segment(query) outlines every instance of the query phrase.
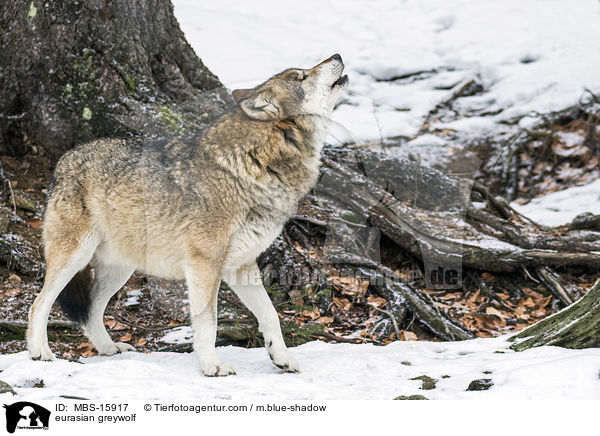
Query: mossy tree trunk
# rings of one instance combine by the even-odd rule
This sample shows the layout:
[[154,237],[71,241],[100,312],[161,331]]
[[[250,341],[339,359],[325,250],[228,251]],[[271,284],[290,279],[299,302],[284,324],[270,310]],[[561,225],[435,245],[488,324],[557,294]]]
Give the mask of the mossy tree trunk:
[[552,345],[576,349],[600,347],[600,279],[592,287],[584,297],[557,313],[523,330],[511,338],[515,343],[510,348],[519,351],[542,345]]
[[203,64],[186,41],[173,14],[173,8],[170,0],[110,0],[68,1],[12,0],[0,2],[0,141],[6,154],[24,155],[33,147],[40,147],[55,158],[77,143],[100,137],[167,131],[181,131],[191,126],[200,128],[215,117],[217,112],[228,99],[221,89],[221,83]]

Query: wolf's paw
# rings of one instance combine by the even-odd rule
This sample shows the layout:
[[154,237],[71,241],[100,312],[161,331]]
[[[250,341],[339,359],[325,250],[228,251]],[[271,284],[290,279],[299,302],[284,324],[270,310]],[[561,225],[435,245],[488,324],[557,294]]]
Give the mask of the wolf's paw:
[[281,349],[276,351],[272,349],[269,352],[270,357],[274,365],[278,367],[286,372],[296,373],[300,372],[300,368],[298,362],[289,350],[285,349]]
[[30,348],[29,352],[30,356],[33,360],[50,361],[55,360],[55,356],[51,351],[48,345],[40,347],[34,347]]
[[210,377],[218,377],[232,375],[236,374],[235,370],[232,365],[222,362],[218,362],[216,363],[202,365],[202,369],[203,375]]
[[136,351],[135,347],[132,346],[132,345],[122,342],[116,342],[115,344],[118,349],[118,352],[121,353],[128,352],[132,352]]
[[127,351],[135,351],[135,349],[130,345],[123,342],[114,342],[114,343],[107,345],[103,347],[96,347],[96,350],[98,350],[98,354],[105,356],[111,356],[115,354],[121,353],[125,353]]
[[117,342],[109,345],[105,347],[96,347],[100,355],[104,355],[109,356],[120,353],[131,351],[135,351],[134,347],[126,343],[122,342]]

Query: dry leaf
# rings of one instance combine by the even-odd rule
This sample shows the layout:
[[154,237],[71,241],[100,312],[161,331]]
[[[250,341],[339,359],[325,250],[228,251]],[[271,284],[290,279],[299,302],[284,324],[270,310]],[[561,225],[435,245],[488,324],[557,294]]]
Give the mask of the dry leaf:
[[127,342],[131,340],[132,339],[132,335],[131,333],[127,333],[121,337],[120,340],[120,341],[125,342]]
[[41,219],[37,218],[33,218],[25,221],[26,224],[33,228],[37,228],[38,229],[43,227],[43,222]]
[[528,297],[523,303],[526,307],[531,308],[536,307],[535,303],[534,302],[531,297]]
[[499,317],[500,318],[504,318],[505,316],[505,315],[495,308],[490,306],[486,308],[486,314],[490,315],[494,315]]
[[301,316],[302,315],[312,320],[314,320],[320,317],[320,313],[317,307],[314,309],[306,309],[301,312]]
[[22,281],[21,277],[16,274],[12,274],[8,277],[8,281],[16,282],[20,282]]
[[353,296],[358,295],[365,294],[369,285],[369,281],[360,279],[356,277],[340,276],[331,276],[327,279],[342,292],[342,294]]
[[368,297],[367,298],[367,302],[370,304],[372,304],[379,308],[384,307],[387,303],[387,302],[384,298],[380,297],[370,296]]
[[77,346],[77,350],[90,349],[94,348],[93,347],[93,344],[89,342],[83,342]]
[[334,318],[326,316],[323,316],[319,318],[314,322],[321,324],[326,324],[330,323],[334,321]]
[[481,274],[481,278],[486,282],[493,281],[495,278],[495,276],[487,272],[485,272]]
[[480,289],[478,289],[472,296],[467,299],[467,302],[471,305],[476,304],[474,303],[478,300],[480,293]]
[[140,338],[136,343],[137,346],[142,346],[146,344],[147,342],[146,338]]
[[534,299],[540,299],[544,298],[544,295],[540,293],[535,291],[528,288],[523,288],[523,290],[526,295],[530,296]]
[[538,302],[540,308],[544,308],[548,305],[552,298],[552,296],[549,296],[539,301]]
[[417,335],[411,331],[401,330],[400,332],[401,340],[408,341],[417,341],[418,339]]
[[108,319],[105,321],[105,325],[111,330],[116,330],[114,331],[123,330],[127,328],[128,327],[123,324],[119,322],[114,319]]
[[344,311],[346,311],[350,309],[351,305],[350,301],[348,299],[344,298],[333,297],[333,303],[340,309]]

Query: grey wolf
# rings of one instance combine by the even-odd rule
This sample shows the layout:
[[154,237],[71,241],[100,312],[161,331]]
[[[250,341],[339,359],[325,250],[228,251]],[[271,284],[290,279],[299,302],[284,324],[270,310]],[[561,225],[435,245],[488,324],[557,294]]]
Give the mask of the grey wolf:
[[232,366],[221,361],[215,349],[217,295],[221,280],[225,280],[257,318],[267,350],[274,364],[286,371],[297,372],[300,366],[284,343],[277,314],[261,281],[256,259],[276,238],[302,198],[315,184],[318,176],[321,150],[333,108],[348,84],[341,57],[337,54],[309,69],[289,68],[254,88],[232,91],[237,107],[219,119],[194,142],[173,139],[162,145],[150,146],[141,140],[104,139],[78,146],[65,154],[57,164],[45,214],[43,229],[44,251],[47,267],[43,288],[31,307],[27,334],[29,354],[34,359],[53,360],[47,337],[47,322],[51,306],[57,298],[70,318],[81,323],[84,331],[100,354],[109,355],[134,349],[129,344],[112,341],[104,326],[103,314],[108,301],[125,283],[135,270],[160,277],[185,280],[189,292],[191,321],[194,331],[194,348],[198,355],[202,372],[209,377],[235,374]]

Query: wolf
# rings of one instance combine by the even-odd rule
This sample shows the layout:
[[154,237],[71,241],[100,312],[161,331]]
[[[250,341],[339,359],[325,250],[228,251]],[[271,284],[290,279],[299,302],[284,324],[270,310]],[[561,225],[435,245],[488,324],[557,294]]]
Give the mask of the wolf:
[[320,155],[334,106],[349,85],[341,56],[336,54],[309,69],[291,68],[277,74],[255,88],[233,90],[236,107],[220,118],[194,141],[171,139],[159,145],[133,139],[104,139],[78,146],[64,154],[57,164],[49,192],[43,227],[44,252],[47,268],[43,287],[30,309],[27,336],[29,353],[32,359],[53,360],[53,355],[48,345],[47,326],[49,313],[56,298],[69,317],[82,325],[84,332],[100,354],[109,355],[134,350],[129,344],[113,341],[104,327],[103,316],[107,303],[135,271],[164,278],[186,280],[189,297],[194,349],[198,356],[202,373],[208,377],[235,374],[234,368],[220,359],[215,349],[217,295],[221,280],[225,281],[257,318],[267,351],[273,363],[284,371],[299,372],[299,365],[284,343],[277,313],[262,283],[256,259],[280,233],[284,224],[296,210],[299,202],[315,184],[319,175]]

